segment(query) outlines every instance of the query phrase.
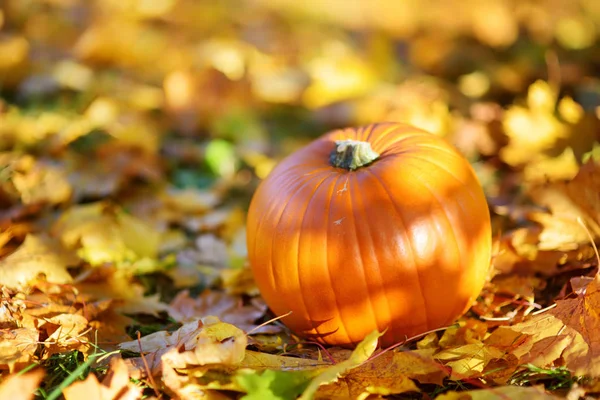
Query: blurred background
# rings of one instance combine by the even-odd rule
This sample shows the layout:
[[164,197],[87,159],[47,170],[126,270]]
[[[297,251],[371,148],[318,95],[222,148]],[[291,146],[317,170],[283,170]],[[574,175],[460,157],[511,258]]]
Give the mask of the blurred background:
[[[0,17],[0,149],[50,154],[54,162],[67,163],[70,170],[90,160],[66,158],[65,150],[94,148],[96,159],[111,159],[111,164],[146,180],[167,172],[169,180],[181,187],[208,187],[219,181],[251,191],[258,179],[265,177],[280,158],[329,129],[378,121],[404,121],[449,139],[475,164],[490,196],[501,196],[506,189],[498,186],[498,174],[515,174],[518,182],[572,178],[582,160],[594,153],[598,137],[600,49],[600,2],[593,0],[369,0],[294,1],[290,0],[3,0]],[[104,178],[80,196],[102,197],[119,185]],[[120,149],[134,150],[139,164],[116,159]],[[161,167],[140,167],[139,161],[150,159]]]

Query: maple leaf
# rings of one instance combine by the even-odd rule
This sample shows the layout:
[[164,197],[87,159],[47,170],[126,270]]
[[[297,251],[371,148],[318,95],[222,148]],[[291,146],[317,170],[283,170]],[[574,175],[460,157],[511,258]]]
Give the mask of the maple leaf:
[[261,333],[276,333],[281,331],[281,328],[275,325],[268,325],[256,330],[257,326],[254,322],[263,316],[267,309],[266,305],[252,302],[247,305],[243,305],[243,300],[239,297],[233,296],[223,292],[206,290],[198,297],[194,299],[189,296],[189,291],[185,290],[178,293],[169,306],[168,312],[173,319],[179,322],[185,322],[209,315],[218,317],[221,321],[229,323],[236,326],[246,332]]
[[521,364],[529,363],[542,368],[558,365],[563,365],[575,375],[582,375],[596,377],[600,376],[600,342],[596,339],[600,333],[600,316],[597,312],[600,308],[600,275],[597,275],[584,289],[580,289],[575,298],[556,301],[556,307],[544,313],[534,316],[528,320],[509,327],[499,327],[486,341],[487,345],[500,348],[518,357]]
[[559,397],[549,394],[545,391],[543,387],[530,387],[508,386],[497,387],[479,390],[456,392],[453,391],[445,393],[437,397],[436,400],[504,400],[508,399],[515,400],[558,400]]
[[317,392],[317,398],[330,399],[361,398],[368,394],[388,395],[420,391],[413,380],[417,380],[422,384],[430,383],[441,385],[447,373],[444,367],[435,361],[432,356],[434,349],[400,352],[387,352],[377,356],[352,370],[332,384],[321,386]]
[[20,375],[18,374],[14,374],[7,377],[0,386],[0,398],[14,400],[29,400],[34,399],[35,393],[40,383],[44,376],[44,371],[40,369]]
[[[140,339],[119,344],[119,348],[131,351],[149,353],[146,357],[151,360],[151,369],[153,373],[160,372],[161,363],[167,363],[173,368],[184,368],[192,366],[215,364],[234,365],[240,364],[244,357],[248,339],[242,330],[232,325],[222,322],[217,318],[211,316],[187,323],[174,332],[159,331],[146,336]],[[143,368],[144,363],[134,359],[131,363]]]
[[132,263],[155,259],[157,255],[160,237],[160,233],[154,228],[138,218],[127,214],[117,207],[113,207],[103,201],[74,207],[66,211],[53,226],[53,230],[68,248],[76,249],[81,257],[93,265],[100,265],[104,263],[114,263],[118,265],[128,265]]
[[49,318],[42,318],[39,322],[39,328],[45,330],[48,337],[44,342],[47,349],[47,356],[57,353],[72,350],[78,350],[87,353],[92,346],[89,341],[86,335],[90,330],[88,320],[81,315],[73,314],[62,314]]
[[67,267],[72,266],[76,266],[80,261],[78,257],[73,253],[63,248],[58,241],[52,239],[47,236],[30,234],[26,236],[25,240],[21,246],[13,253],[0,261],[0,284],[12,287],[18,287],[29,283],[37,278],[41,274],[45,275],[46,280],[55,283],[68,283],[72,281],[71,275],[67,271]]
[[352,352],[349,358],[330,367],[327,367],[310,382],[300,399],[305,400],[313,398],[321,386],[335,382],[341,376],[347,373],[351,370],[359,366],[372,356],[377,347],[378,339],[382,334],[374,330],[360,342]]
[[23,328],[18,328],[14,329],[8,329],[0,330],[0,368],[7,368],[12,371],[17,370],[29,364],[32,360],[38,348],[39,340],[39,333],[37,329]]
[[127,366],[121,357],[112,357],[109,368],[101,383],[94,374],[89,374],[85,380],[76,382],[64,389],[63,394],[66,400],[77,400],[81,399],[94,400],[100,400],[135,399],[142,398],[142,388],[134,384],[130,381]]
[[251,368],[257,370],[267,369],[288,370],[305,370],[314,369],[330,365],[330,363],[322,360],[317,360],[309,358],[305,358],[285,356],[278,355],[260,352],[250,350],[246,350],[245,357],[239,365],[240,367]]
[[589,233],[596,237],[600,236],[600,201],[598,193],[600,193],[600,163],[591,159],[582,166],[576,176],[571,181],[550,183],[543,186],[537,186],[530,189],[530,195],[538,204],[549,208],[550,213],[530,213],[529,218],[541,224],[543,229],[539,236],[538,249],[543,250],[572,250],[585,243],[590,242]]

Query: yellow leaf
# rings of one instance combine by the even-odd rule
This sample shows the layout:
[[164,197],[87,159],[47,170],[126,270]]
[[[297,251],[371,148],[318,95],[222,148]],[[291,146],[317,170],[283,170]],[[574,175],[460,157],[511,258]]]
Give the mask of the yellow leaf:
[[37,389],[44,375],[43,369],[40,369],[20,375],[14,374],[7,377],[0,386],[0,398],[14,400],[30,400],[34,398]]
[[321,386],[317,392],[317,398],[361,398],[373,394],[386,395],[420,391],[412,380],[417,380],[422,384],[432,383],[441,385],[447,374],[444,367],[433,359],[432,355],[435,349],[423,350],[394,352],[390,351],[375,357],[354,369],[334,383]]
[[[39,338],[39,333],[37,329],[21,328],[15,329],[5,329],[0,332],[0,366],[4,367],[8,366],[8,370],[20,369],[31,363],[38,348]],[[2,387],[0,385],[0,393]]]
[[13,253],[0,261],[0,284],[10,287],[18,287],[26,284],[34,280],[41,274],[45,275],[47,281],[61,284],[68,283],[72,281],[71,275],[67,272],[68,267],[78,265],[80,261],[78,257],[70,251],[64,249],[59,242],[46,236],[36,235],[29,234],[25,239],[24,243]]
[[547,393],[542,387],[503,386],[505,387],[496,387],[487,389],[457,392],[451,391],[436,397],[436,400],[504,400],[508,399],[515,400],[557,400],[560,398]]
[[485,367],[491,360],[503,357],[504,353],[497,348],[481,343],[473,343],[458,347],[444,350],[435,355],[436,359],[446,361],[444,364],[452,368],[451,379],[459,380],[470,377],[479,376],[483,371]]
[[331,364],[317,360],[283,356],[247,350],[244,358],[240,365],[242,367],[257,369],[299,370],[320,368]]
[[117,264],[132,263],[146,259],[154,259],[158,252],[160,233],[145,222],[103,202],[99,202],[85,205],[75,206],[63,213],[53,228],[67,247],[77,249],[80,256],[93,265],[99,265],[105,263],[113,263]]
[[543,227],[539,240],[538,249],[543,250],[572,250],[577,248],[581,245],[590,241],[588,233],[596,237],[600,236],[600,203],[597,198],[597,194],[600,189],[600,163],[589,160],[572,180],[565,182],[555,182],[530,189],[530,194],[536,203],[549,208],[552,213],[530,213],[529,218],[534,221],[539,222]]
[[360,342],[347,360],[338,363],[333,366],[324,369],[323,372],[316,376],[305,390],[300,399],[305,400],[311,399],[315,394],[321,385],[328,384],[337,380],[338,378],[354,368],[358,367],[372,355],[377,346],[379,337],[383,334],[376,331],[373,331]]

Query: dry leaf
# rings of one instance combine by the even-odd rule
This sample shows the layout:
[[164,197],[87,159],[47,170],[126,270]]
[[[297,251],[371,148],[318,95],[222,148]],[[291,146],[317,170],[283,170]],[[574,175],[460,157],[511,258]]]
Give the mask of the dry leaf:
[[259,333],[277,333],[282,329],[275,325],[267,325],[259,329],[254,322],[263,316],[267,309],[266,305],[252,302],[244,306],[242,297],[236,297],[223,292],[213,291],[205,291],[198,297],[194,299],[189,296],[189,291],[185,290],[180,292],[171,303],[168,310],[170,316],[175,320],[179,322],[186,322],[207,316],[216,316],[222,321],[236,326],[246,332]]
[[76,249],[81,257],[94,265],[100,265],[104,263],[112,263],[121,264],[139,262],[146,259],[154,259],[157,255],[160,237],[160,233],[147,223],[127,214],[118,208],[114,208],[103,202],[79,206],[75,206],[66,211],[56,223],[53,228],[64,244],[71,249]]
[[90,373],[86,379],[82,381],[78,381],[65,388],[63,392],[66,400],[77,400],[81,399],[94,400],[134,400],[142,398],[142,388],[134,384],[130,381],[126,363],[119,357],[113,357],[111,361],[107,374],[100,383],[94,374]]
[[560,398],[558,397],[547,393],[543,387],[530,387],[504,386],[485,389],[459,392],[448,392],[436,397],[436,400],[504,400],[508,399],[515,400],[556,400]]
[[564,365],[575,375],[583,375],[596,377],[600,376],[600,346],[595,338],[600,333],[600,318],[597,311],[600,307],[600,279],[598,275],[586,288],[585,292],[578,293],[576,298],[562,300],[558,300],[555,308],[535,316],[524,322],[508,327],[499,327],[486,341],[487,345],[504,349],[518,357],[520,363],[530,363],[542,368],[560,364]]
[[71,275],[67,272],[67,268],[79,264],[80,259],[71,252],[64,249],[59,242],[42,235],[33,235],[29,234],[25,239],[24,243],[12,254],[0,261],[0,283],[10,287],[19,287],[35,280],[40,274],[44,275],[47,281],[55,283],[68,283],[72,281]]
[[39,340],[39,334],[36,329],[22,328],[6,329],[0,330],[0,368],[4,369],[8,367],[11,371],[20,369],[31,363],[38,348]]
[[383,395],[398,394],[406,392],[421,392],[412,380],[416,380],[423,384],[431,383],[442,386],[443,379],[448,375],[445,367],[435,361],[432,356],[434,350],[417,350],[402,352],[388,352],[374,358],[355,368],[332,384],[321,386],[317,392],[317,398],[329,398],[333,399],[360,398],[366,394],[378,394]]
[[44,371],[41,369],[20,375],[13,374],[5,379],[0,386],[0,398],[14,400],[29,400],[34,399],[35,393],[44,375]]
[[336,381],[337,379],[363,363],[371,356],[377,347],[379,337],[381,336],[381,333],[374,331],[365,337],[357,346],[348,359],[326,368],[313,379],[303,393],[300,399],[305,400],[311,399],[318,391],[321,386],[329,384]]
[[531,189],[531,196],[537,203],[550,209],[551,214],[537,213],[530,215],[531,219],[542,224],[544,230],[540,233],[538,248],[542,250],[575,250],[579,245],[590,242],[590,233],[595,237],[600,236],[600,200],[598,196],[600,189],[600,163],[590,160],[581,167],[576,177],[567,182],[555,182]]

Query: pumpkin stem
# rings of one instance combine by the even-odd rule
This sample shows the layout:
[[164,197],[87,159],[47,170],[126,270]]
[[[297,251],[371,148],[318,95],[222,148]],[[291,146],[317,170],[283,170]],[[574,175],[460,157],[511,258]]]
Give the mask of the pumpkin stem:
[[376,160],[380,155],[372,149],[370,143],[362,141],[350,140],[339,140],[335,142],[336,148],[330,153],[330,162],[334,167],[346,169],[352,171],[369,164]]

